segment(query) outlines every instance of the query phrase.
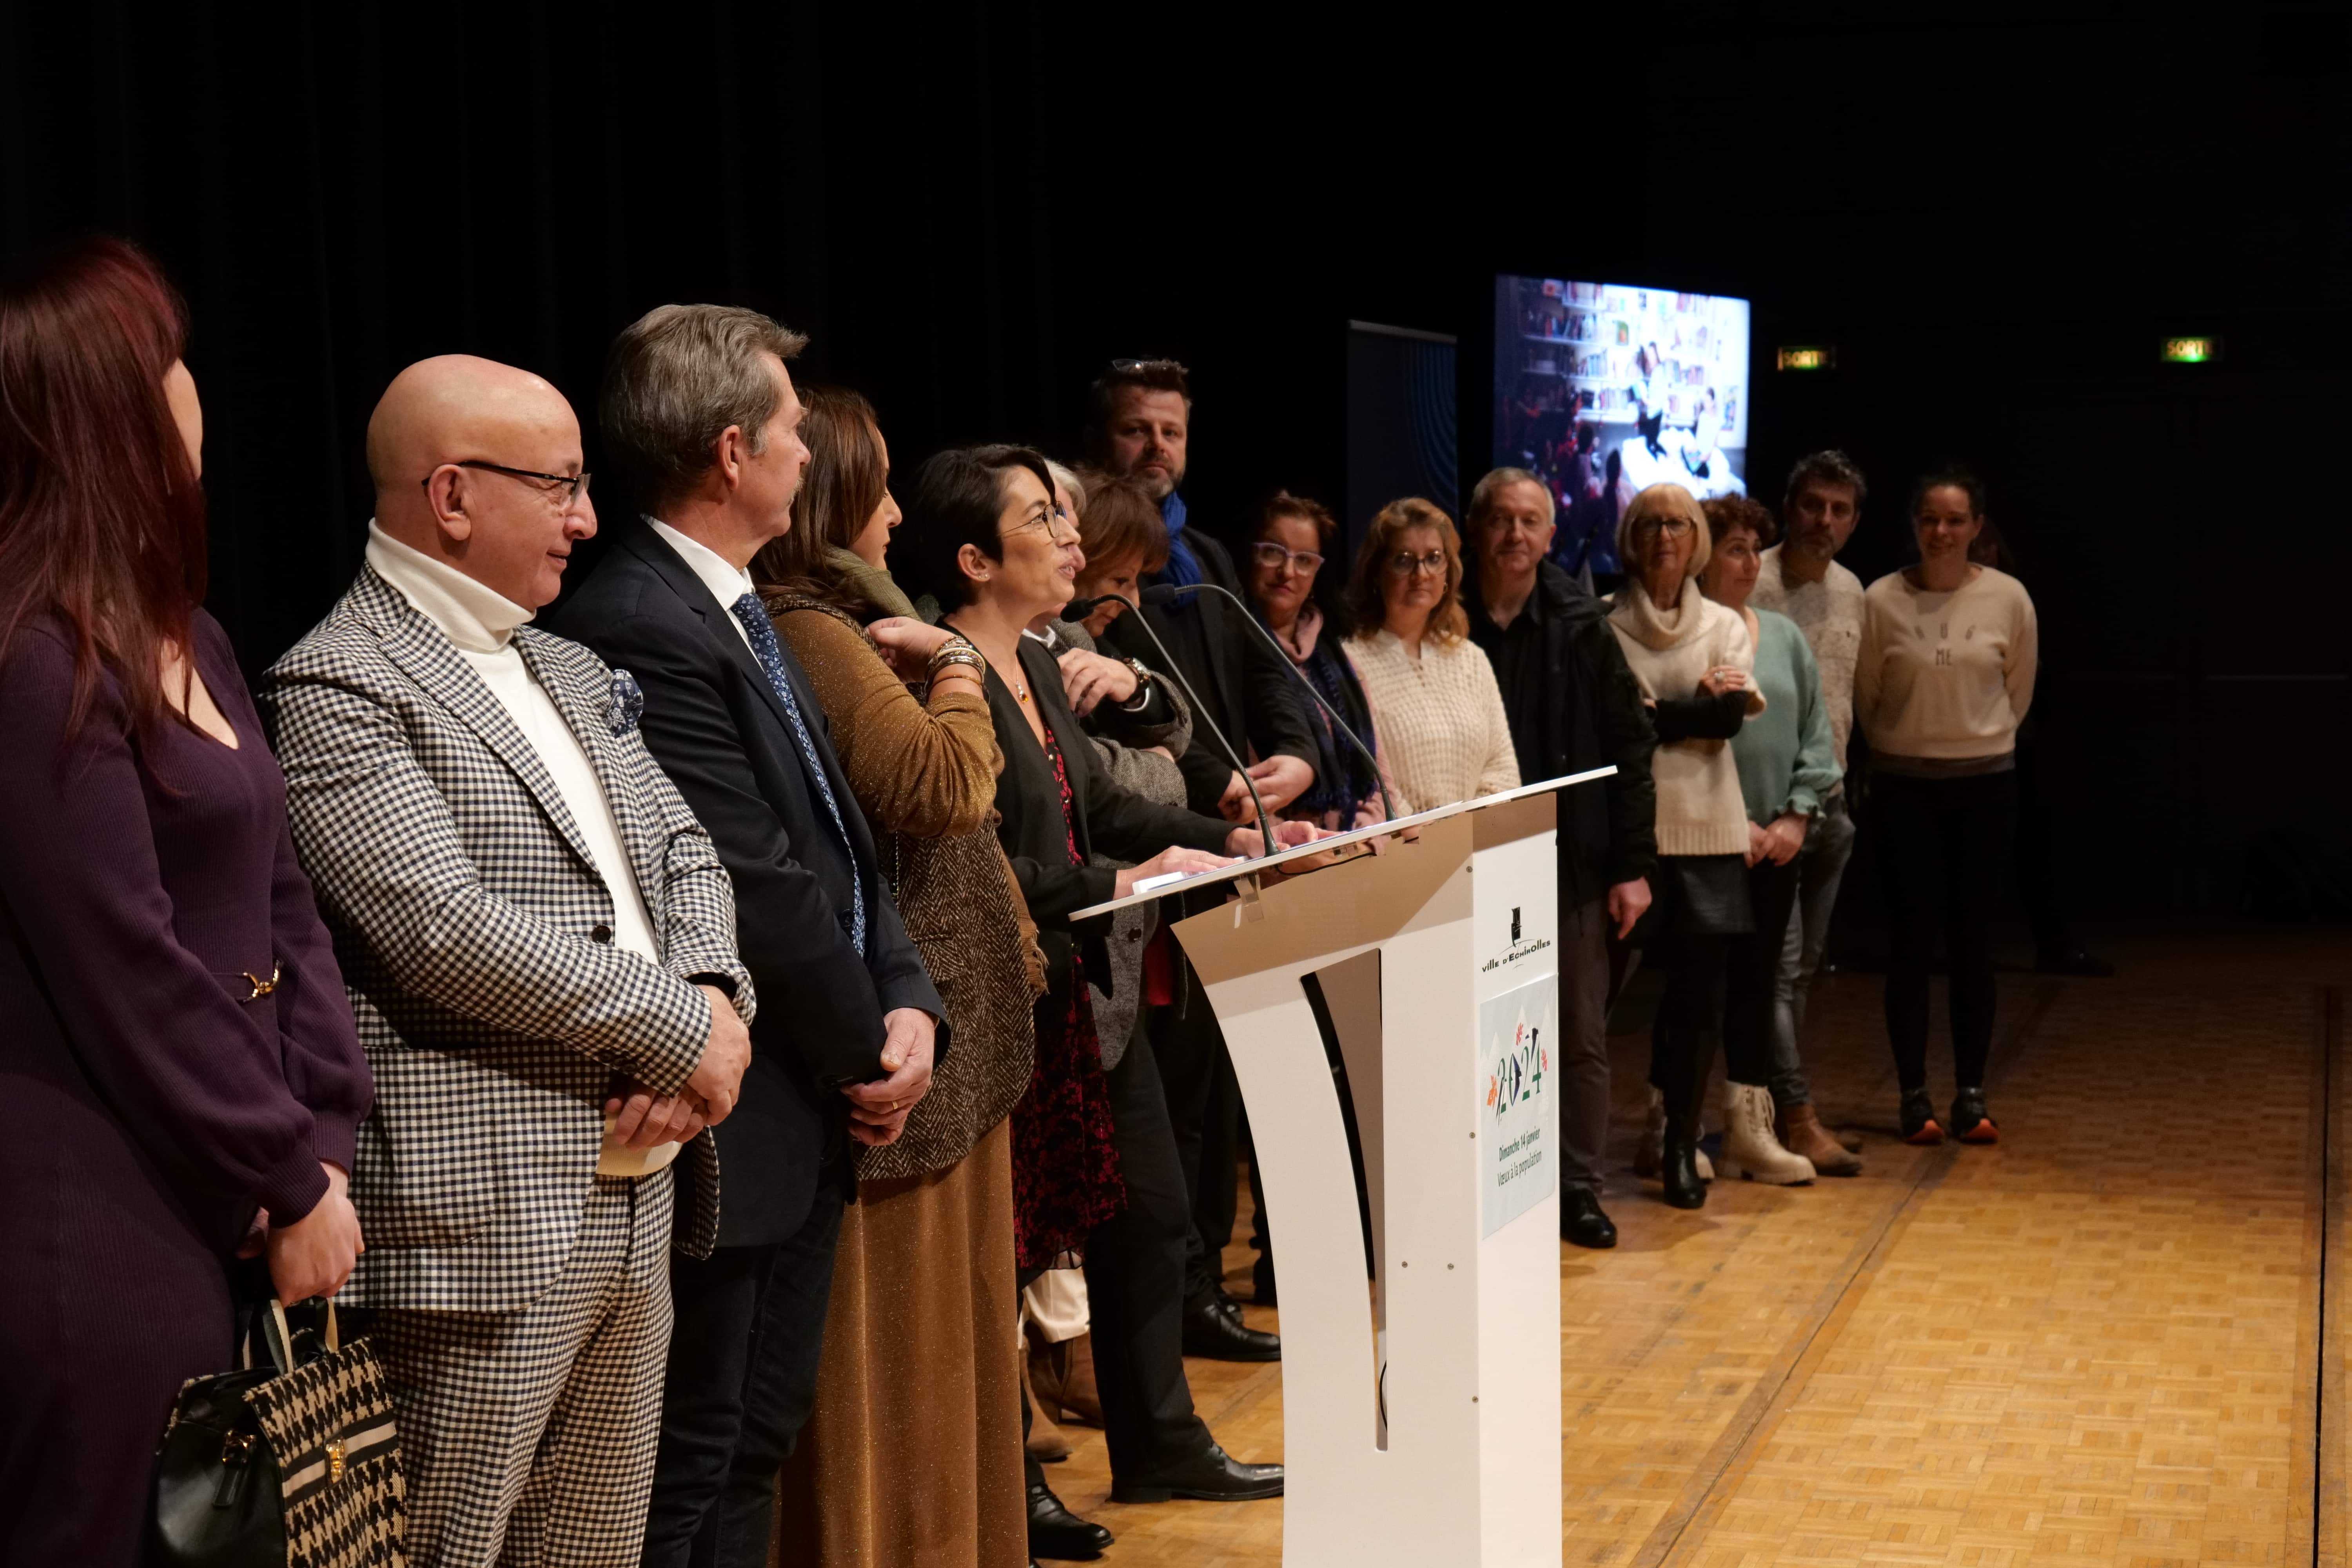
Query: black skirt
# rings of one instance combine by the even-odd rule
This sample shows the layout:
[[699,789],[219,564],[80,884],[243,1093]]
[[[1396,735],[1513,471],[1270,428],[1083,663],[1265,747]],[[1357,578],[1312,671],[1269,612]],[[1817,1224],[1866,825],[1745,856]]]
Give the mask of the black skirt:
[[1662,855],[1652,880],[1653,902],[1629,940],[1637,946],[1673,937],[1746,935],[1754,931],[1754,921],[1748,868],[1742,854],[1700,856]]

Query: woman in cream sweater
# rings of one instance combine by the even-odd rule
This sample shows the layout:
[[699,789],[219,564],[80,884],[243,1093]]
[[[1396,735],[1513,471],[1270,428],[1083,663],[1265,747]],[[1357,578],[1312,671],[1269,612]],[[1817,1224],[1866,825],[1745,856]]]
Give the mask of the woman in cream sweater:
[[[1866,590],[1855,689],[1856,715],[1872,750],[1869,821],[1884,878],[1891,944],[1884,1009],[1900,1082],[1902,1134],[1912,1143],[1939,1143],[1947,1132],[1974,1144],[1999,1141],[1982,1089],[1997,1003],[1989,931],[2015,809],[2014,745],[2032,695],[2039,642],[2034,607],[2021,582],[1991,566],[1971,563],[1969,549],[1983,527],[1983,485],[1971,472],[1955,467],[1929,474],[1914,488],[1913,516],[1920,564],[1881,578]],[[1940,929],[1948,960],[1950,1025],[1958,1087],[1948,1125],[1938,1125],[1927,1084],[1926,1053],[1929,1016],[1929,962]]]
[[1463,571],[1459,537],[1450,518],[1431,502],[1416,498],[1391,502],[1375,517],[1355,560],[1349,592],[1349,611],[1367,631],[1349,639],[1344,649],[1358,672],[1379,736],[1379,758],[1392,773],[1399,813],[1426,810],[1516,787],[1520,782],[1516,752],[1491,663],[1467,636],[1468,625],[1460,593]]
[[1664,1201],[1678,1208],[1700,1207],[1706,1192],[1696,1163],[1702,1100],[1709,1069],[1723,1039],[1728,943],[1754,928],[1746,872],[1749,821],[1729,740],[1766,702],[1752,680],[1753,647],[1742,616],[1704,596],[1696,578],[1710,556],[1709,529],[1695,498],[1679,485],[1663,483],[1641,490],[1620,520],[1617,546],[1631,575],[1613,598],[1610,620],[1653,717],[1660,743],[1653,759],[1659,863],[1654,907],[1634,935],[1668,961],[1673,972],[1653,1032],[1652,1084],[1662,1095],[1664,1117],[1659,1158]]

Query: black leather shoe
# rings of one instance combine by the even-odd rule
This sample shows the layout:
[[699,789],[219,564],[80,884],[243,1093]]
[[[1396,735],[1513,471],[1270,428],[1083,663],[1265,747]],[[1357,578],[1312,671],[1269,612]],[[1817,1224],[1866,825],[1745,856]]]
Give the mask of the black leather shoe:
[[1034,1557],[1064,1561],[1094,1561],[1115,1542],[1112,1533],[1105,1528],[1071,1514],[1045,1483],[1040,1481],[1028,1486],[1028,1548]]
[[1584,1188],[1562,1188],[1560,1231],[1562,1239],[1583,1247],[1597,1249],[1613,1248],[1617,1244],[1618,1237],[1616,1227],[1601,1207],[1596,1194]]
[[1214,1501],[1255,1500],[1282,1496],[1285,1472],[1281,1465],[1247,1464],[1234,1459],[1213,1442],[1203,1453],[1173,1471],[1142,1481],[1114,1480],[1110,1500],[1119,1503],[1159,1503],[1177,1498]]
[[1183,1312],[1182,1353],[1188,1356],[1232,1362],[1270,1362],[1280,1360],[1280,1336],[1244,1326],[1238,1305],[1213,1292],[1188,1305]]
[[1696,1160],[1696,1145],[1694,1140],[1679,1136],[1670,1125],[1662,1141],[1660,1177],[1664,1203],[1678,1209],[1696,1210],[1705,1205],[1706,1187],[1697,1173]]

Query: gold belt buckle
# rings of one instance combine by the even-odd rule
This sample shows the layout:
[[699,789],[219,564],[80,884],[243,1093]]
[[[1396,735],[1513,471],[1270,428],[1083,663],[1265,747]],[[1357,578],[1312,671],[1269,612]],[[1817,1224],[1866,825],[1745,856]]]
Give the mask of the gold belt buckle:
[[282,965],[274,964],[271,975],[266,980],[249,972],[240,972],[243,978],[247,980],[253,989],[245,1000],[250,1002],[273,994],[279,984],[282,974]]
[[331,1484],[341,1480],[346,1468],[345,1449],[342,1439],[339,1436],[328,1442],[326,1450],[329,1467],[329,1480]]

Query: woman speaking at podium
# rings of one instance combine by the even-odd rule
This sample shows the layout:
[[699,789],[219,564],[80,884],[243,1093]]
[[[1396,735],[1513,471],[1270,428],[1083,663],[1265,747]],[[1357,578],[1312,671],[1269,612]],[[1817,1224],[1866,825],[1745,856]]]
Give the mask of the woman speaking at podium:
[[[992,720],[1006,763],[996,790],[1000,837],[1038,928],[1049,988],[1036,1005],[1037,1068],[1030,1091],[1013,1111],[1016,1238],[1022,1280],[1083,1250],[1115,1501],[1155,1501],[1176,1496],[1230,1501],[1280,1495],[1281,1467],[1242,1464],[1226,1456],[1194,1413],[1182,1366],[1181,1314],[1189,1203],[1150,1044],[1139,1035],[1113,1072],[1105,1075],[1085,980],[1108,972],[1101,920],[1075,929],[1070,912],[1129,893],[1138,880],[1166,873],[1211,869],[1263,850],[1258,831],[1129,795],[1103,776],[1066,700],[1059,670],[1043,644],[1021,635],[1063,613],[1085,562],[1076,525],[1057,510],[1045,458],[1024,447],[988,446],[937,453],[919,468],[893,547],[907,590],[937,598],[943,623],[967,638],[984,658]],[[1108,1545],[1108,1532],[1064,1515],[1051,1526]],[[1302,822],[1276,826],[1282,844],[1309,842],[1316,830]],[[1118,872],[1087,864],[1096,847],[1138,864]],[[1035,1202],[1044,1194],[1074,1194],[1067,1202]],[[1033,1544],[1040,1532],[1033,1480]]]

